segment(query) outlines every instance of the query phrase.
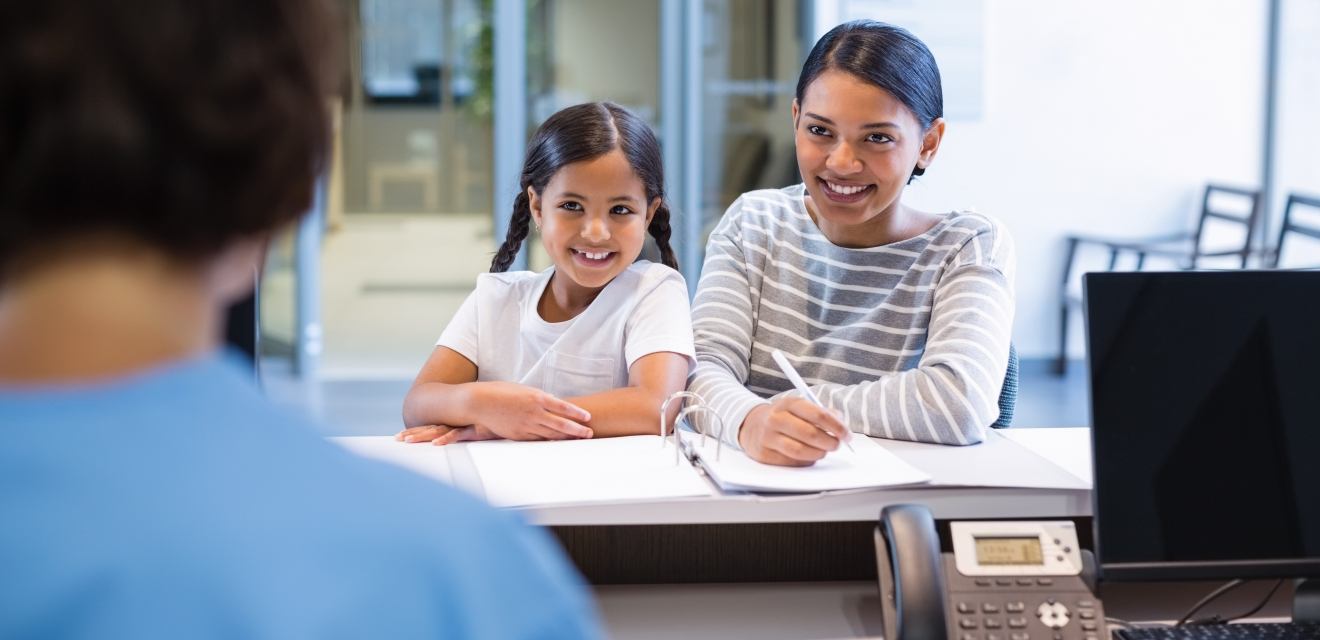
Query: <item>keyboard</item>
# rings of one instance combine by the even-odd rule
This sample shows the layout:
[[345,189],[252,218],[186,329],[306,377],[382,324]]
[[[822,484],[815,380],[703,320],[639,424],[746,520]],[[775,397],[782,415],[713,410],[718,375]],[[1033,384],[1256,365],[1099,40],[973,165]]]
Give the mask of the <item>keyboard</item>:
[[1193,625],[1177,627],[1146,627],[1114,630],[1114,637],[1123,640],[1245,640],[1249,639],[1284,640],[1320,640],[1320,623],[1249,623],[1245,624]]

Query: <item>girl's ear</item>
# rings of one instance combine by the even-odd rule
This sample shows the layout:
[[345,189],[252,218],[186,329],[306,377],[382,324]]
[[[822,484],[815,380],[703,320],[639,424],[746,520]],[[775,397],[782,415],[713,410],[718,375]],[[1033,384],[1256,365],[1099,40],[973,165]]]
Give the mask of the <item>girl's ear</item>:
[[539,229],[542,223],[541,203],[540,198],[532,186],[527,186],[527,194],[529,207],[535,226]]
[[645,220],[646,226],[649,227],[658,209],[663,203],[662,198],[656,197],[649,204]]
[[937,152],[945,130],[945,122],[943,118],[935,118],[923,136],[922,146],[917,163],[917,167],[924,169],[928,167],[932,162]]
[[796,98],[792,101],[791,110],[791,116],[794,130],[796,130],[799,121],[800,113],[800,106]]

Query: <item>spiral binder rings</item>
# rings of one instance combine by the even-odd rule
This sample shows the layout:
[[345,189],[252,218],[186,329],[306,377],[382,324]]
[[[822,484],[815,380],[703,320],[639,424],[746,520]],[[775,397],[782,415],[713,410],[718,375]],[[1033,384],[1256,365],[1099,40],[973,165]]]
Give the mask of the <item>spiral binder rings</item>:
[[[701,398],[692,392],[682,391],[669,396],[662,404],[660,409],[659,432],[662,448],[674,445],[674,464],[681,464],[681,458],[702,470],[721,490],[734,492],[789,493],[806,493],[928,483],[930,476],[912,466],[867,437],[854,437],[854,451],[841,447],[810,467],[788,467],[764,464],[753,460],[740,450],[724,447],[724,430],[728,427],[716,412],[701,402]],[[713,447],[708,444],[711,434],[679,429],[685,418],[693,413],[702,413],[714,419],[717,426]],[[670,402],[678,400],[686,403],[671,424],[667,419]]]

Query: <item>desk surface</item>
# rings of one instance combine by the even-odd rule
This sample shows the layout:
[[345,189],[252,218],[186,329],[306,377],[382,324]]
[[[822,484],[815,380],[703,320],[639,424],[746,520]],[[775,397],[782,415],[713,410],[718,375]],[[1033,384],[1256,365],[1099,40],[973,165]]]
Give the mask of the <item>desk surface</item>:
[[[989,433],[984,443],[966,448],[882,440],[883,446],[933,477],[933,483],[924,486],[786,496],[724,495],[676,499],[593,504],[538,506],[522,509],[532,521],[545,526],[660,524],[701,524],[775,522],[849,522],[873,520],[882,505],[917,501],[930,507],[937,518],[1050,517],[1090,516],[1089,430],[1082,428],[1060,429],[1009,429]],[[482,495],[481,481],[464,444],[437,447],[396,443],[390,437],[335,438],[335,442],[359,454],[399,465]]]

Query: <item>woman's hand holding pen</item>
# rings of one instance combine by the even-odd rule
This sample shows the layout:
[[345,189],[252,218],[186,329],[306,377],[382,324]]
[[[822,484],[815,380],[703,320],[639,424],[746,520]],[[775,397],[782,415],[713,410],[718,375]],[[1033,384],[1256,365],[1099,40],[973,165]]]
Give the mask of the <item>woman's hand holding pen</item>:
[[801,397],[787,396],[778,399],[767,405],[758,406],[747,414],[739,433],[739,444],[751,458],[763,463],[787,466],[810,466],[840,446],[840,442],[848,439],[851,434],[836,414]]
[[467,383],[463,402],[468,408],[464,413],[471,418],[471,425],[458,427],[427,425],[404,430],[395,439],[407,442],[432,442],[439,445],[462,441],[501,438],[519,440],[554,440],[592,437],[593,431],[584,424],[592,418],[586,410],[546,392],[524,385],[506,382]]

